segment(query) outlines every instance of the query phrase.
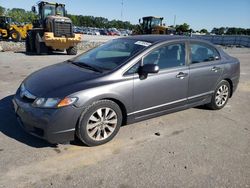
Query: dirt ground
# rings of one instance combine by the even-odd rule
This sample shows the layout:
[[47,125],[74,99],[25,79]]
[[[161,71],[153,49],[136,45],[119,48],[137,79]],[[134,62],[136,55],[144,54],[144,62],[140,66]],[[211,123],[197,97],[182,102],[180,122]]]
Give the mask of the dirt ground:
[[116,187],[121,188],[144,187],[226,187],[245,188],[250,187],[250,49],[242,48],[228,48],[224,50],[241,61],[241,79],[236,92],[224,109],[217,111],[212,111],[201,108],[195,108],[163,116],[138,123],[122,127],[114,140],[107,144],[91,148],[77,144],[60,145],[53,145],[25,133],[18,125],[12,107],[11,100],[16,90],[24,78],[33,72],[43,67],[63,61],[71,57],[60,53],[47,56],[27,56],[22,51],[16,52],[0,52],[0,188],[11,187],[39,187],[43,188],[50,187]]

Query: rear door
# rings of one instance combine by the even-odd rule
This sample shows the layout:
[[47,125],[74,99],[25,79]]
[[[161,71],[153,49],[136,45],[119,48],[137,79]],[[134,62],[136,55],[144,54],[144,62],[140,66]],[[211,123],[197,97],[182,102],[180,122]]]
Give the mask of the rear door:
[[212,94],[218,82],[219,81],[223,71],[223,64],[221,63],[221,59],[218,51],[214,47],[204,43],[200,43],[192,42],[189,45],[190,61],[189,68],[190,74],[189,78],[188,99],[189,103],[198,102],[208,98],[208,96]]

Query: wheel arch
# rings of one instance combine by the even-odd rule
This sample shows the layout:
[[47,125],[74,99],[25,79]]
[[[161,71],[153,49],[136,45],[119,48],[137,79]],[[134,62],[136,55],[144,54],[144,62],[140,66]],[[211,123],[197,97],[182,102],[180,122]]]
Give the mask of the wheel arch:
[[229,98],[231,98],[233,93],[233,83],[231,79],[229,78],[225,78],[224,80],[228,82],[230,86],[230,93]]
[[124,103],[117,99],[113,98],[103,98],[99,100],[109,100],[115,102],[120,108],[122,112],[123,119],[122,120],[122,125],[126,124],[127,122],[127,110],[124,104]]

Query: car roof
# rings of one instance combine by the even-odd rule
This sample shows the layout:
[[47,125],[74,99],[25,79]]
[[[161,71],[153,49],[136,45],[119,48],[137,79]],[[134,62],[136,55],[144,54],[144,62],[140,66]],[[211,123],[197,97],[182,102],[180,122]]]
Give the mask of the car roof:
[[167,41],[186,40],[184,39],[191,41],[204,42],[202,43],[213,44],[208,41],[200,39],[190,37],[186,36],[172,35],[154,35],[148,34],[150,35],[137,35],[125,37],[122,37],[126,39],[131,39],[140,41],[144,41],[152,43],[157,43]]

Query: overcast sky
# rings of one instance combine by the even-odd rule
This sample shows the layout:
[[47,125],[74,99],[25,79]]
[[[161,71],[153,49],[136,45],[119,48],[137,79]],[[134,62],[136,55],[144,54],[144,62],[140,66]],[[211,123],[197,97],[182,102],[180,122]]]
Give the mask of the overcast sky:
[[[250,0],[170,0],[123,0],[123,7],[122,4],[122,0],[58,0],[57,2],[65,3],[68,13],[73,14],[98,16],[105,17],[109,19],[121,19],[124,21],[129,21],[134,24],[138,23],[140,17],[152,15],[164,17],[164,22],[168,25],[173,25],[175,14],[176,16],[176,24],[188,23],[194,30],[205,28],[210,30],[214,27],[220,27],[222,26],[250,28]],[[15,7],[30,10],[32,5],[36,4],[37,0],[0,0],[0,6],[8,8],[13,8]]]

